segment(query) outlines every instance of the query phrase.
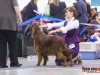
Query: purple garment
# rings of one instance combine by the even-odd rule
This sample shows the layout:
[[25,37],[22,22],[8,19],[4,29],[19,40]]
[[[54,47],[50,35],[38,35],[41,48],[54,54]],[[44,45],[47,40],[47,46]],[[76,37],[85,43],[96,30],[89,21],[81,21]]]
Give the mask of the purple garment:
[[[74,44],[75,46],[75,47],[71,49],[74,53],[72,56],[72,58],[74,58],[78,55],[79,51],[79,37],[78,39],[79,31],[79,27],[78,29],[74,29],[70,30],[65,34],[64,38],[64,42],[69,46],[70,44]],[[56,59],[55,62],[59,62],[59,63],[64,61],[61,59]],[[64,24],[65,27],[67,25],[67,21],[65,21]],[[65,60],[70,61],[68,59]],[[75,19],[74,18],[74,20],[75,20]],[[69,47],[68,46],[68,48],[69,48]]]
[[[78,39],[79,31],[79,27],[78,29],[74,29],[70,30],[65,34],[64,38],[64,42],[68,45],[73,44],[77,44],[78,43],[79,45],[79,37]],[[79,53],[79,49],[72,50],[75,52],[73,53]],[[64,24],[65,27],[67,25],[67,21],[65,21]],[[75,20],[75,19],[74,18],[74,20]]]

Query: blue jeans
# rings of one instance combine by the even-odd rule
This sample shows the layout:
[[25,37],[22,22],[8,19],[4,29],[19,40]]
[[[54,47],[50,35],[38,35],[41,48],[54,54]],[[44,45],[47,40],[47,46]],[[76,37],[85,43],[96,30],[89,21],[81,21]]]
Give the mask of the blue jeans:
[[84,38],[87,34],[87,27],[83,25],[81,25],[79,31],[80,29],[79,34],[80,39],[81,38]]

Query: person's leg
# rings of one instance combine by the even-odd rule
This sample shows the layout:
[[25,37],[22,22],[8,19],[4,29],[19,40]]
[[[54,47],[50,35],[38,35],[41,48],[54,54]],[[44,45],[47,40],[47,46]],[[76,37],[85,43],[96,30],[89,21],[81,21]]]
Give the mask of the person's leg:
[[0,66],[1,68],[5,68],[8,67],[6,64],[7,51],[7,41],[5,33],[5,30],[0,30]]
[[7,40],[10,48],[10,52],[9,55],[11,63],[10,64],[11,67],[15,66],[16,67],[20,67],[22,65],[18,63],[17,54],[16,44],[17,32],[16,31],[12,31],[8,30],[6,34],[7,36]]
[[82,62],[81,58],[79,54],[79,43],[78,42],[73,44],[75,44],[75,47],[71,50],[75,53],[72,55],[72,57],[74,64],[81,64]]
[[80,25],[79,28],[79,37],[82,38],[81,30],[82,31],[83,30],[83,26]]
[[62,66],[62,65],[64,61],[61,59],[57,59],[56,57],[55,62],[57,66]]
[[83,38],[83,36],[86,30],[86,26],[82,25],[80,25],[79,32],[79,37],[82,38]]

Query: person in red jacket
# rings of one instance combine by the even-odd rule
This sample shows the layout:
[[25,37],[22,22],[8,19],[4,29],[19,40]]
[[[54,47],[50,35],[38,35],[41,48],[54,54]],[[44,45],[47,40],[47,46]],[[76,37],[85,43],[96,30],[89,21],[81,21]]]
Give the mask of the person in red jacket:
[[[92,35],[95,33],[95,29],[98,29],[98,27],[92,26],[87,26],[87,28],[88,35],[87,35],[89,39],[91,36]],[[89,23],[94,24],[100,24],[100,12],[98,12],[94,15],[95,17],[95,19],[90,21]]]

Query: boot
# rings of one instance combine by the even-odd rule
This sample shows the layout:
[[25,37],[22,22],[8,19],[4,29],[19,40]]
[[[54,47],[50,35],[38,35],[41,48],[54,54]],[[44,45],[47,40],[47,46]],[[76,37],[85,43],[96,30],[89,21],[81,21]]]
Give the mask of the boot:
[[81,54],[78,54],[78,59],[77,57],[78,63],[76,64],[80,65],[78,64],[82,64],[82,58]]
[[73,63],[78,65],[81,64],[82,64],[81,55],[82,54],[79,54],[73,59]]

